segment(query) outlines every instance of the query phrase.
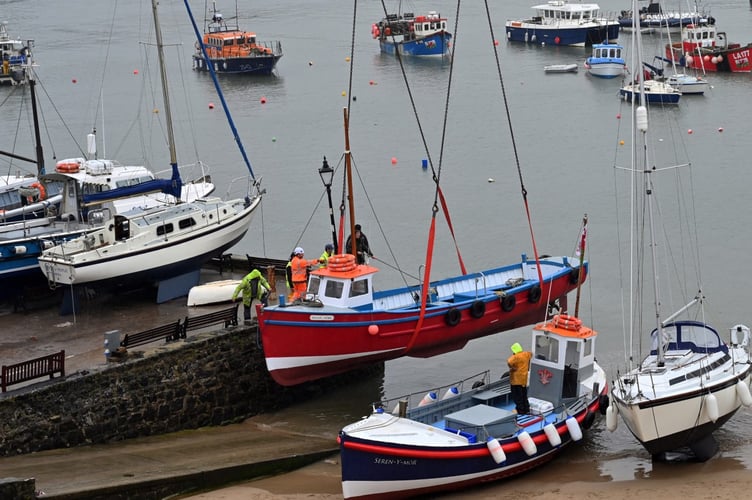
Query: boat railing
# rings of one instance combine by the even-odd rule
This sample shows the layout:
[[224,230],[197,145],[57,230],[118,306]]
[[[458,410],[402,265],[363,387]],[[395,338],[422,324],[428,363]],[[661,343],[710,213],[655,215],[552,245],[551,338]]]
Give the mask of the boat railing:
[[427,391],[416,392],[373,403],[374,410],[380,408],[387,412],[398,413],[401,407],[412,411],[411,417],[416,418],[416,409],[421,408],[436,410],[439,405],[443,407],[455,403],[454,399],[470,392],[476,392],[481,387],[487,387],[490,383],[490,370],[485,370],[455,382],[435,387]]

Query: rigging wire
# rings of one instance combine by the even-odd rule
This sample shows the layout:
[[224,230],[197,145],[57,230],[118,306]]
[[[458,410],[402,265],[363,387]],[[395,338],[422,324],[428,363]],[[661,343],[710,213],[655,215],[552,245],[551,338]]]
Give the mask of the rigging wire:
[[531,221],[530,210],[527,198],[527,190],[524,183],[520,164],[519,155],[514,134],[508,100],[505,86],[500,64],[499,54],[493,27],[492,21],[488,4],[488,0],[484,1],[486,10],[488,25],[495,58],[499,82],[501,88],[506,116],[509,129],[516,166],[530,233],[539,281],[542,286],[543,282],[542,272],[539,260],[537,247]]

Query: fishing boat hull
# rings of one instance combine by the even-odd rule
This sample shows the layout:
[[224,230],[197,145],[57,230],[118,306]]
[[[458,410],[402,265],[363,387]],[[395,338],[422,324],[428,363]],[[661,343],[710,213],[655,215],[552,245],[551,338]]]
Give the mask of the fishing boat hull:
[[625,64],[622,62],[606,62],[592,61],[588,59],[585,64],[585,67],[591,75],[601,78],[610,79],[623,76],[625,72]]
[[[400,398],[393,410],[392,402],[376,403],[371,415],[342,429],[339,436],[343,496],[347,499],[390,499],[432,494],[465,488],[511,477],[538,467],[554,458],[573,442],[580,440],[593,424],[597,414],[605,412],[608,402],[608,386],[604,371],[594,360],[594,341],[597,333],[585,327],[570,330],[571,336],[558,336],[555,331],[546,331],[546,325],[537,325],[534,329],[542,338],[531,353],[529,395],[530,413],[524,415],[515,413],[508,374],[495,381],[466,379],[452,386],[429,390],[418,403],[421,393]],[[577,368],[566,368],[563,351],[581,358],[576,362],[566,361]],[[558,342],[552,352],[548,340],[553,338]]]
[[[566,257],[552,257],[542,261],[543,286],[538,286],[533,263],[523,259],[523,263],[430,283],[431,294],[423,316],[419,305],[420,287],[403,288],[374,293],[372,302],[364,301],[357,307],[328,306],[318,303],[258,308],[259,327],[268,371],[278,384],[289,386],[345,372],[362,366],[405,356],[428,357],[460,349],[470,340],[534,323],[544,317],[550,302],[566,303],[566,294],[576,288],[579,266],[572,267]],[[587,264],[581,277],[586,278]]]
[[[253,55],[246,57],[223,57],[211,58],[210,61],[213,66],[215,72],[219,74],[245,74],[268,75],[273,73],[277,63],[282,56],[281,52],[278,53]],[[194,54],[193,59],[193,69],[203,72],[209,72],[204,57],[200,54]]]
[[443,56],[449,54],[451,35],[447,32],[440,32],[418,40],[400,41],[393,42],[391,39],[385,39],[380,41],[380,52],[394,56],[398,51],[401,56]]
[[618,38],[619,28],[618,24],[601,25],[582,28],[571,28],[563,29],[543,27],[539,25],[531,25],[522,21],[508,21],[506,27],[507,40],[515,42],[533,43],[541,45],[576,46],[585,46],[605,40],[614,41]]
[[569,46],[585,46],[606,42],[613,42],[618,39],[620,27],[618,22],[601,16],[599,4],[590,3],[585,4],[554,1],[534,6],[535,16],[524,20],[508,20],[505,25],[507,40],[517,42]]
[[681,42],[665,44],[665,58],[678,65],[704,72],[738,72],[747,73],[752,71],[752,44],[728,43],[726,33],[716,31],[715,26],[704,24],[689,24],[682,28]]

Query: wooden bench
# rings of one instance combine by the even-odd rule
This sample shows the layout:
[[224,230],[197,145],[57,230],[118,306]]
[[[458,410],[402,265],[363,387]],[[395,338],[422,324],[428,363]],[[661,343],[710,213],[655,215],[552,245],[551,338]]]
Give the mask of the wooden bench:
[[238,325],[238,309],[240,304],[236,303],[231,307],[221,310],[197,316],[186,316],[182,326],[182,336],[185,337],[188,331],[202,328],[222,323],[225,328]]
[[56,372],[65,377],[65,351],[61,350],[60,352],[11,365],[3,365],[1,369],[1,380],[0,385],[3,393],[6,392],[8,386],[46,376],[53,379]]
[[180,320],[174,322],[137,333],[132,333],[126,334],[123,340],[121,341],[120,346],[127,349],[136,346],[146,344],[163,339],[167,342],[178,340],[182,335],[182,330]]

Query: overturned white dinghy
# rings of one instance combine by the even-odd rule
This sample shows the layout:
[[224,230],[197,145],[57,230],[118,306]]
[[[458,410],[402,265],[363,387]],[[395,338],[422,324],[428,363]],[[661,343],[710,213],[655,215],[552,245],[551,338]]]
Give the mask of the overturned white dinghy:
[[187,306],[198,306],[216,304],[232,301],[232,295],[237,286],[240,284],[241,280],[219,280],[195,286],[189,290],[187,302]]

